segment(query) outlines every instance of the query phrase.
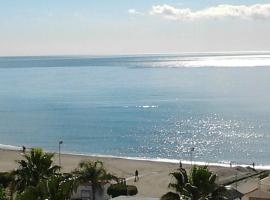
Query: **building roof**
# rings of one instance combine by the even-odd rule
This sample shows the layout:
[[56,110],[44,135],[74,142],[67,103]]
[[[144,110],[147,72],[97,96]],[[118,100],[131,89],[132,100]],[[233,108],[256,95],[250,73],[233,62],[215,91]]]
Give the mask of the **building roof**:
[[226,186],[227,191],[228,195],[227,197],[230,199],[238,199],[239,198],[240,199],[245,195],[234,188],[230,186]]
[[263,185],[270,185],[270,177],[268,176],[260,180],[260,184]]
[[270,199],[270,193],[268,192],[262,191],[258,189],[254,190],[246,194],[245,196],[249,197],[253,197],[266,199]]

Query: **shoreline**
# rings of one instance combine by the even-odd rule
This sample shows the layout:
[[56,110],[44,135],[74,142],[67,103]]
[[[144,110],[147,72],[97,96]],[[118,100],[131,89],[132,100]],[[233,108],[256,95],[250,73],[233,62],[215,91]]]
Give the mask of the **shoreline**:
[[[74,170],[78,165],[80,161],[85,160],[89,160],[94,161],[99,160],[103,162],[105,167],[107,171],[121,178],[125,178],[128,184],[135,185],[139,190],[138,196],[143,197],[156,197],[158,198],[169,191],[168,186],[171,180],[171,176],[169,174],[179,168],[179,163],[174,163],[146,160],[138,160],[126,158],[112,157],[95,156],[83,155],[78,155],[61,153],[61,162],[62,172],[70,172]],[[239,166],[235,167],[209,166],[208,168],[212,171],[218,175],[220,183],[227,183],[235,180],[235,174],[238,174],[238,178],[243,177],[258,173],[261,170],[255,171],[249,167],[248,168]],[[0,171],[11,171],[17,167],[16,160],[22,159],[22,151],[17,149],[12,150],[0,148]],[[134,173],[137,169],[139,172],[140,181],[134,183]],[[59,154],[55,152],[54,164],[59,164]],[[188,172],[191,167],[191,164],[186,164],[182,162],[184,167]]]
[[[180,163],[187,165],[191,165],[215,167],[223,167],[227,168],[234,167],[252,167],[252,165],[244,164],[237,163],[233,161],[231,167],[229,162],[223,162],[225,163],[219,162],[215,162],[199,161],[193,160],[192,162],[189,160],[174,159],[164,158],[158,158],[142,157],[122,156],[107,155],[101,154],[81,153],[65,151],[61,151],[61,155],[82,156],[100,158],[107,158],[120,159],[127,160],[142,161],[157,162],[164,163],[179,164],[180,160],[182,162]],[[22,147],[12,145],[0,144],[0,150],[21,151]],[[261,170],[270,170],[270,165],[263,165],[259,164],[255,166],[256,169]],[[58,152],[54,151],[49,151],[45,149],[43,149],[47,152],[51,152],[57,154],[58,156]],[[29,149],[31,148],[26,148]]]

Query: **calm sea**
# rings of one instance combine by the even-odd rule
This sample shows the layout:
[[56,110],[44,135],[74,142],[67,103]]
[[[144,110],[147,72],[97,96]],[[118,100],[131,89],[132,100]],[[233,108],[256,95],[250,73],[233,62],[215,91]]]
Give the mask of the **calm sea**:
[[265,165],[270,165],[270,54],[260,54],[199,54],[136,56],[109,56],[105,57],[77,56],[39,57],[0,57],[0,143],[19,146],[24,145],[28,147],[39,146],[49,150],[58,151],[58,140],[63,140],[62,150],[66,152],[133,157],[177,159],[190,160],[190,148],[194,147],[193,157],[196,161],[217,162],[227,162],[232,161],[243,164],[249,164],[253,162]]

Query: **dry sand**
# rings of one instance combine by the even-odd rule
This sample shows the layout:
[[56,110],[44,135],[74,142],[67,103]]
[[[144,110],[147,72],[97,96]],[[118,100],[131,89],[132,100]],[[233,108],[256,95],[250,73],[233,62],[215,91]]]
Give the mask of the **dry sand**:
[[[119,158],[101,157],[85,156],[65,154],[61,154],[61,163],[64,172],[69,172],[76,168],[81,160],[98,160],[103,161],[107,171],[120,177],[126,178],[128,184],[133,184],[137,186],[139,192],[137,196],[152,197],[159,197],[168,191],[168,185],[171,179],[169,173],[177,169],[178,168],[178,164],[150,161],[146,161],[125,159]],[[252,170],[240,167],[235,168],[231,168],[212,166],[208,168],[217,174],[220,182],[231,180],[235,178],[235,174],[237,173],[239,177],[243,175],[255,173]],[[21,152],[17,151],[0,149],[0,171],[10,171],[18,166],[14,160],[22,159]],[[134,182],[134,174],[136,169],[138,170],[140,178],[139,182]],[[55,164],[58,164],[58,153],[55,156]],[[182,165],[188,170],[190,166],[186,165]]]

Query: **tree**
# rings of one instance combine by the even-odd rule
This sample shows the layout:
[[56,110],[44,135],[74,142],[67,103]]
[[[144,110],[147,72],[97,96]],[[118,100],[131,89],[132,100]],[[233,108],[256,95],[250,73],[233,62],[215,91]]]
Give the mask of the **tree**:
[[20,193],[24,191],[28,186],[32,186],[34,187],[38,185],[42,180],[46,180],[47,179],[51,176],[57,173],[60,169],[60,167],[56,165],[53,165],[53,159],[54,155],[53,153],[49,153],[43,152],[43,150],[39,148],[33,148],[30,152],[23,155],[24,159],[22,160],[17,161],[19,165],[18,169],[14,170],[12,174],[14,175],[14,179],[13,184],[15,190]]
[[202,167],[198,167],[194,166],[191,170],[188,177],[186,170],[182,168],[179,169],[175,172],[171,173],[174,181],[169,184],[169,188],[173,189],[176,193],[171,192],[163,195],[162,200],[168,199],[173,200],[184,199],[199,200],[220,200],[225,199],[225,195],[226,191],[225,187],[216,184],[216,175],[209,171],[206,166]]
[[81,184],[90,183],[92,187],[92,199],[95,200],[95,196],[96,192],[100,192],[102,191],[104,182],[109,180],[116,179],[118,179],[116,177],[112,175],[107,173],[101,161],[94,161],[96,162],[88,161],[83,161],[79,163],[79,169],[75,170],[74,174],[78,175],[77,176],[77,179]]
[[43,181],[43,187],[47,196],[48,200],[63,200],[70,199],[71,196],[74,190],[75,191],[77,189],[78,185],[76,178],[69,174],[65,174],[67,175],[60,175],[52,176],[49,180],[45,181]]
[[4,189],[0,184],[0,200],[7,200],[6,194]]
[[35,186],[28,186],[22,193],[18,195],[16,199],[19,200],[45,200],[43,199],[52,200],[65,200],[70,199],[71,196],[73,191],[75,191],[78,185],[77,186],[76,180],[72,175],[68,174],[64,175],[55,175],[50,177],[49,179],[43,180]]

